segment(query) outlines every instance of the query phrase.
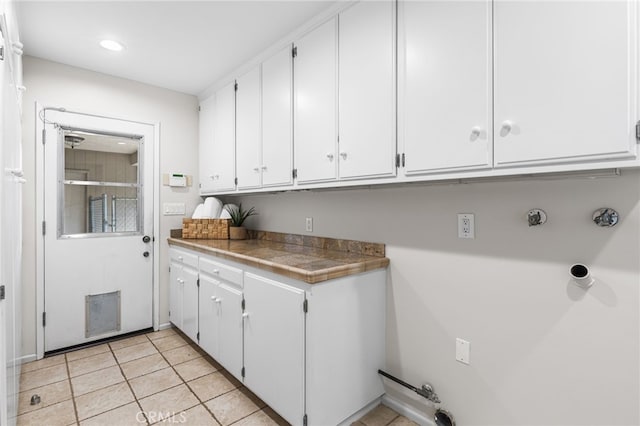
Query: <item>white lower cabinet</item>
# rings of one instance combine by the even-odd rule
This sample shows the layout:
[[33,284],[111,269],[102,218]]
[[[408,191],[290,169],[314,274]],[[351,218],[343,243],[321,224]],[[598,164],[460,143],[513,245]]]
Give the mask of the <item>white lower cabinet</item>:
[[[203,349],[287,421],[294,425],[338,425],[379,398],[384,392],[381,379],[376,372],[385,364],[385,299],[386,271],[382,269],[311,284],[210,255],[197,254],[197,269],[192,267],[194,252],[171,247],[170,320],[185,333],[193,332],[186,324],[187,312],[199,312],[199,328],[194,333]],[[194,295],[184,289],[191,280],[199,284]]]
[[[242,381],[243,352],[242,289],[236,285],[242,283],[221,280],[221,265],[201,257],[199,263],[200,267],[199,318],[200,329],[199,338],[199,345],[238,379]],[[241,271],[237,270],[241,279]]]
[[305,314],[304,309],[305,291],[288,285],[250,273],[245,273],[244,288],[245,307],[244,320],[245,385],[255,393],[284,418],[293,423],[302,423],[305,412],[304,400],[305,346]]
[[185,334],[195,342],[197,342],[198,326],[198,284],[197,255],[182,250],[170,249],[170,294],[169,305],[170,321]]

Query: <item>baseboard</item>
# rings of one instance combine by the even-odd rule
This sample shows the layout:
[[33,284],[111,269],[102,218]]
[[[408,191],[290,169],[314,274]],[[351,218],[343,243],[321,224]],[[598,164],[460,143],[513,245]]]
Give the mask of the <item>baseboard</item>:
[[349,426],[361,418],[380,404],[382,397],[379,397],[366,406],[349,417],[338,424],[338,426]]
[[28,354],[30,355],[25,355],[19,358],[18,361],[20,365],[21,365],[28,362],[36,361],[37,359],[37,355],[35,354]]
[[158,326],[158,330],[162,330],[172,328],[173,326],[173,324],[169,322],[165,323]]
[[417,411],[412,407],[407,404],[400,401],[392,397],[385,393],[382,398],[382,404],[392,409],[397,412],[397,413],[406,417],[422,426],[436,426],[435,422],[424,415],[424,414]]

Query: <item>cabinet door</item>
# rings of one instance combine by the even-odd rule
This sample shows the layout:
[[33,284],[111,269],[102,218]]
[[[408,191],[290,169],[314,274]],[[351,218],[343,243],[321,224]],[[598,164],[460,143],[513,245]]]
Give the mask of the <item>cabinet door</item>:
[[408,1],[399,3],[400,23],[400,66],[399,85],[400,91],[399,128],[405,161],[405,175],[491,167],[492,156],[491,94],[491,2],[484,0],[452,1],[444,0]]
[[260,175],[261,171],[261,153],[260,149],[261,141],[260,93],[260,66],[257,66],[237,80],[238,86],[236,96],[236,144],[238,189],[256,188],[261,185]]
[[235,94],[234,83],[232,82],[218,91],[215,96],[216,101],[215,106],[213,130],[213,155],[205,160],[200,160],[211,164],[211,166],[206,166],[205,170],[212,170],[208,176],[209,180],[212,180],[211,188],[215,191],[228,191],[235,190]]
[[207,194],[215,191],[215,180],[214,159],[216,155],[215,150],[214,134],[216,106],[216,101],[215,94],[200,103],[199,120],[199,165],[200,193]]
[[200,335],[199,344],[205,352],[215,359],[218,359],[219,323],[218,314],[219,306],[217,302],[217,291],[218,281],[204,274],[200,274],[199,303],[199,323]]
[[218,351],[216,360],[238,379],[242,381],[241,371],[243,364],[243,330],[242,307],[242,292],[235,288],[220,282],[217,289],[217,309],[216,313],[218,317],[219,327]]
[[301,424],[304,413],[304,365],[305,319],[303,309],[305,297],[304,291],[246,272],[244,284],[245,312],[244,334],[245,384],[279,414],[291,423]]
[[389,1],[359,2],[339,15],[339,174],[340,178],[352,178],[394,176],[396,171],[396,131],[395,32],[395,2]]
[[182,331],[195,342],[197,342],[198,324],[198,289],[197,285],[198,277],[198,272],[195,270],[185,266],[182,270],[182,274],[184,282],[182,287],[183,291],[182,298]]
[[182,264],[175,262],[171,262],[170,267],[169,303],[170,321],[178,328],[182,330],[182,310],[183,303],[182,301],[184,280],[182,274],[184,268]]
[[292,184],[293,155],[292,122],[293,117],[292,104],[292,61],[291,46],[288,46],[262,64],[262,186],[275,186]]
[[507,166],[619,158],[636,156],[636,147],[634,137],[637,90],[636,79],[637,36],[636,32],[637,6],[633,1],[498,1],[494,3],[495,69],[495,122],[494,137],[496,166]]
[[337,157],[336,153],[337,141],[337,105],[336,98],[337,84],[336,19],[334,18],[306,35],[295,43],[297,53],[294,62],[294,126],[295,166],[297,170],[297,181],[301,183],[336,179],[337,173]]

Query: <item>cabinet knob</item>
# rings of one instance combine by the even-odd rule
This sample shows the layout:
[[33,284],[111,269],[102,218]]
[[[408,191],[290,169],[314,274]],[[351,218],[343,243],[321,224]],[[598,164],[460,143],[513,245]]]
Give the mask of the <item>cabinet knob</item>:
[[473,141],[477,140],[481,135],[481,128],[477,126],[476,126],[471,129],[470,140]]
[[215,296],[211,296],[211,300],[215,303],[219,303],[223,300]]
[[214,270],[213,271],[214,274],[218,274],[221,272],[217,269],[216,269]]
[[242,314],[243,319],[244,318],[248,318],[249,317],[249,313],[246,313],[246,312]]
[[513,128],[513,124],[512,122],[507,120],[503,122],[500,131],[500,135],[501,137],[505,137],[510,134]]
[[215,175],[211,175],[208,177],[212,180],[217,180],[219,179],[219,175],[217,174]]
[[254,169],[253,167],[254,172],[258,173],[260,170],[260,168],[259,167],[255,167]]
[[334,157],[334,155],[330,153],[329,153],[325,156],[330,160],[328,161],[333,161]]
[[340,155],[344,161],[345,160],[347,159],[347,153],[345,152],[341,152]]
[[261,168],[261,170],[265,171],[267,170],[267,166],[266,165],[262,165]]

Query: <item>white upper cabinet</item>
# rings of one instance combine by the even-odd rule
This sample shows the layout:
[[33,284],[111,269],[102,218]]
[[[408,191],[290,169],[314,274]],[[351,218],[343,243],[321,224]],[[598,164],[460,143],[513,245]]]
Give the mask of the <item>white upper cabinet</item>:
[[365,1],[356,4],[339,14],[339,175],[340,179],[391,176],[395,175],[396,137],[396,85],[395,80],[396,26],[395,1]]
[[637,87],[636,59],[637,53],[637,4],[631,1],[496,1],[494,5],[495,117],[494,141],[496,166],[530,165],[633,157],[636,153],[635,131]]
[[292,134],[293,130],[292,89],[292,48],[290,44],[262,64],[262,160],[261,164],[262,182],[263,187],[272,186],[289,185],[293,183],[292,173],[293,167],[293,143]]
[[256,66],[237,80],[236,105],[236,123],[237,185],[238,189],[257,188],[261,186],[261,114],[260,89],[261,83],[260,66]]
[[491,167],[492,158],[491,93],[491,2],[482,0],[454,1],[403,1],[399,5],[400,24],[399,58],[399,106],[399,129],[405,174],[410,175]]
[[208,194],[219,191],[235,190],[235,98],[234,83],[230,83],[216,92],[213,96],[201,102],[200,107],[200,137],[199,141],[201,194]]
[[337,23],[335,17],[304,36],[295,43],[296,55],[294,62],[294,118],[295,163],[298,183],[316,182],[336,179],[337,175],[337,70],[336,66],[337,60]]
[[214,126],[216,110],[216,99],[214,94],[200,103],[199,114],[199,169],[200,193],[210,193],[215,190],[214,181],[215,172],[213,161],[212,161],[216,154],[214,150]]

